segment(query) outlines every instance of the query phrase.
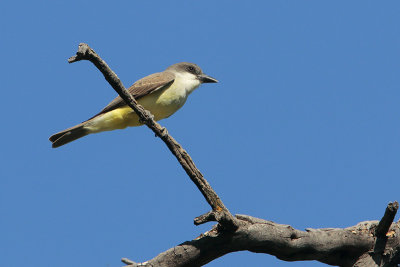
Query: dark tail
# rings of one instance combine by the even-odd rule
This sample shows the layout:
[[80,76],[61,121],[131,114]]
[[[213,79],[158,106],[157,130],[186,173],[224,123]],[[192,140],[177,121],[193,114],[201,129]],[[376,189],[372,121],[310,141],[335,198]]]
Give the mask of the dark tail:
[[49,139],[52,143],[52,147],[55,148],[59,147],[75,140],[85,136],[89,134],[88,129],[87,131],[84,127],[84,123],[79,124],[73,127],[52,135]]

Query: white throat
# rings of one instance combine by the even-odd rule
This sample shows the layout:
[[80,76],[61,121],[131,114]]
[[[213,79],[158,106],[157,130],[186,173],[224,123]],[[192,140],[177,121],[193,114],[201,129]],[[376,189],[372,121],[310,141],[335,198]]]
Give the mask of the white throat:
[[201,83],[200,82],[195,75],[187,72],[178,72],[176,73],[175,74],[175,79],[174,84],[175,84],[177,88],[179,88],[184,91],[185,94],[188,95],[194,91],[195,89],[199,87]]

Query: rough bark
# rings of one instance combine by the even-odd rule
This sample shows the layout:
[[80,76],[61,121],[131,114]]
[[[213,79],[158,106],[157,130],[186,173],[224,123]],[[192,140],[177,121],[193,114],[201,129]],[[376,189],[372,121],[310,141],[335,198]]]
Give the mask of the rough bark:
[[346,267],[357,266],[361,267],[378,266],[397,266],[400,242],[400,222],[392,224],[389,232],[387,245],[381,255],[385,255],[383,262],[377,262],[374,258],[375,254],[374,249],[377,239],[375,232],[379,221],[369,221],[361,222],[354,226],[347,228],[307,229],[303,231],[295,229],[289,225],[283,225],[245,215],[236,215],[240,227],[234,232],[219,232],[215,227],[192,241],[185,242],[160,254],[147,262],[137,263],[123,258],[128,267],[141,266],[200,266],[228,253],[245,250],[257,253],[266,253],[286,261],[296,261],[315,260],[329,265]]
[[200,266],[228,253],[245,250],[257,253],[265,253],[273,255],[282,260],[289,261],[316,260],[331,265],[348,267],[353,266],[363,267],[376,266],[394,267],[400,263],[400,222],[392,223],[398,208],[398,202],[389,204],[382,219],[378,221],[367,221],[348,228],[308,229],[304,231],[297,230],[289,225],[283,225],[245,215],[232,215],[195,165],[188,153],[168,134],[167,130],[156,122],[151,114],[138,104],[125,88],[117,76],[99,56],[86,44],[80,44],[77,53],[67,61],[71,63],[83,60],[89,60],[102,72],[105,78],[126,103],[138,114],[142,122],[148,126],[158,137],[162,139],[202,194],[211,207],[211,211],[194,219],[196,225],[211,221],[219,222],[212,229],[193,240],[183,243],[160,254],[147,262],[137,263],[125,258],[121,260],[128,266]]

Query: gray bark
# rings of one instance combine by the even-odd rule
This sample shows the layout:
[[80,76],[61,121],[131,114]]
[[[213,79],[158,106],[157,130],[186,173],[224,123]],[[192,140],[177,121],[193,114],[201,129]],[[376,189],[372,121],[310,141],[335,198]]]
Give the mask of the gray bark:
[[296,230],[289,225],[283,225],[245,215],[236,215],[240,227],[234,232],[219,232],[217,225],[196,239],[182,243],[160,254],[147,262],[139,263],[123,259],[127,267],[144,266],[164,267],[177,266],[201,266],[228,253],[245,250],[257,253],[267,253],[285,261],[298,261],[315,260],[330,265],[347,267],[356,266],[361,267],[378,266],[393,267],[399,265],[400,233],[400,222],[393,223],[388,233],[386,248],[377,254],[374,250],[377,239],[375,232],[379,221],[369,221],[361,222],[354,226],[342,229],[338,228]]

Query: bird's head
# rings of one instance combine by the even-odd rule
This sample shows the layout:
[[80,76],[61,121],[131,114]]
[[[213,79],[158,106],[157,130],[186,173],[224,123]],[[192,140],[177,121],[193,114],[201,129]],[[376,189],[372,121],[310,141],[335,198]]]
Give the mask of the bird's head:
[[192,79],[196,79],[201,83],[216,83],[219,81],[218,80],[203,73],[202,69],[196,64],[192,63],[184,62],[180,62],[182,63],[177,63],[167,68],[168,69],[165,70],[174,72],[187,76],[192,77]]

